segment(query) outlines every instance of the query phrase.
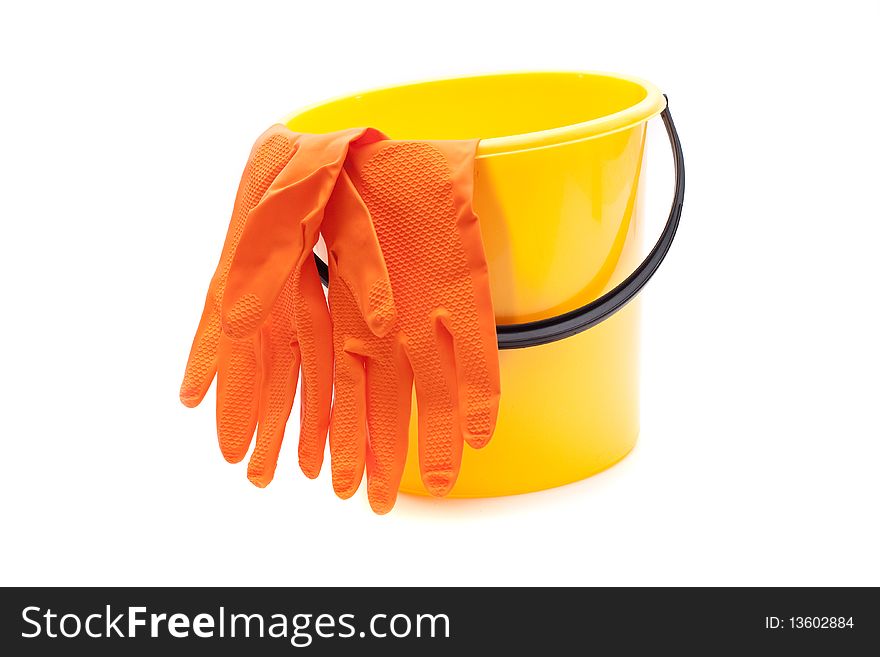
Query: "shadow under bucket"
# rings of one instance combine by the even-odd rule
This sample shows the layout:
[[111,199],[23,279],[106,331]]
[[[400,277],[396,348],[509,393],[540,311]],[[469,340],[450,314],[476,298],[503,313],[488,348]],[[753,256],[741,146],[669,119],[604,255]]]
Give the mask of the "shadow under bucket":
[[[681,147],[664,97],[652,84],[633,78],[601,73],[552,73],[486,75],[418,83],[360,93],[312,106],[285,119],[289,129],[299,132],[323,133],[358,126],[376,127],[395,139],[481,139],[476,159],[474,206],[479,218],[488,263],[499,340],[502,397],[494,439],[482,450],[464,449],[461,473],[449,497],[487,497],[531,492],[577,481],[612,466],[634,447],[639,431],[639,302],[634,298],[661,263],[671,243],[680,217],[685,187]],[[676,168],[675,200],[662,235],[646,258],[641,258],[643,230],[641,194],[647,121],[661,113],[672,145]],[[409,453],[400,491],[427,495],[419,475],[415,411],[411,421]]]

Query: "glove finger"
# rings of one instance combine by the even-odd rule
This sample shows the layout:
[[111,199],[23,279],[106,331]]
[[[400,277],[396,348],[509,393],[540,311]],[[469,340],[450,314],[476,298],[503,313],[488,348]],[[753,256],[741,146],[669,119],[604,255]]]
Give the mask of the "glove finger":
[[335,395],[330,424],[330,446],[332,475],[334,491],[342,500],[352,496],[359,486],[363,475],[366,449],[366,409],[364,360],[361,356],[350,351],[359,348],[355,340],[350,340],[344,349],[338,351],[335,360]]
[[322,230],[329,256],[334,260],[336,273],[350,290],[364,319],[372,332],[381,337],[387,335],[394,325],[396,314],[388,272],[370,215],[348,174],[343,170],[340,174],[333,194],[328,203]]
[[261,330],[261,383],[258,426],[256,442],[248,467],[248,479],[260,488],[267,486],[273,479],[286,426],[294,401],[301,359],[296,337],[294,322],[294,277],[290,277],[273,309],[268,321]]
[[444,351],[442,355],[444,362],[450,363],[455,373],[457,388],[455,392],[463,437],[472,448],[480,448],[486,445],[493,434],[497,418],[500,398],[500,378],[497,343],[493,320],[490,326],[481,326],[479,321],[492,314],[479,316],[477,323],[472,320],[462,321],[445,312],[437,313],[437,321],[443,328],[438,330],[449,338],[438,338],[438,348]]
[[296,152],[260,201],[251,211],[231,264],[222,304],[223,330],[233,337],[242,337],[253,334],[266,320],[290,273],[305,262],[316,242],[325,207],[336,183],[351,141],[363,134],[364,130],[351,130],[325,135],[298,135]]
[[232,340],[221,333],[218,348],[217,417],[217,428],[219,444],[224,458],[231,463],[237,463],[243,459],[250,445],[256,427],[259,398],[259,378],[260,371],[257,356],[259,352],[259,335],[246,340]]
[[301,357],[301,422],[299,446],[299,461],[302,471],[310,478],[318,477],[323,461],[333,395],[333,359],[332,328],[322,285],[313,261],[310,257],[301,267],[295,281],[294,310],[298,347]]
[[204,309],[190,352],[179,394],[181,402],[188,407],[195,407],[201,402],[210,387],[217,369],[217,352],[220,335],[220,319],[209,296]]
[[[442,148],[451,167],[450,174],[454,181],[452,188],[457,199],[454,204],[457,212],[456,225],[460,238],[460,243],[467,266],[466,273],[471,282],[472,300],[454,314],[440,313],[437,318],[452,337],[452,358],[455,368],[457,387],[456,393],[464,438],[472,447],[479,448],[485,445],[493,434],[497,418],[500,395],[500,377],[495,319],[490,290],[488,268],[478,220],[472,206],[475,154],[478,142],[470,140],[457,142],[444,142]],[[440,339],[441,348],[450,343]]]
[[[419,459],[422,481],[429,493],[436,496],[446,495],[453,487],[460,469],[463,441],[454,393],[455,375],[451,360],[443,361],[444,354],[451,354],[451,344],[442,349],[430,349],[408,350],[413,372],[418,409],[419,442]],[[445,330],[438,331],[439,339],[451,342],[451,338]]]
[[367,422],[369,436],[366,463],[369,502],[374,512],[380,515],[389,512],[394,506],[403,472],[408,448],[408,434],[412,394],[412,375],[409,364],[401,350],[392,344],[387,353],[383,353],[381,358],[367,358],[366,365]]

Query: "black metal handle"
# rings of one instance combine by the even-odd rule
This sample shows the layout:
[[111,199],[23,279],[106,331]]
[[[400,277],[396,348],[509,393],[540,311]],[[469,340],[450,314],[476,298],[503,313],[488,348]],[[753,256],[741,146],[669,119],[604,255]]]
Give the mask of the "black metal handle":
[[[666,99],[667,106],[661,114],[670,142],[673,154],[675,171],[675,192],[669,216],[660,237],[642,263],[624,280],[614,288],[597,299],[581,307],[554,317],[518,324],[500,325],[496,327],[499,349],[509,349],[522,348],[544,344],[565,338],[586,330],[600,323],[621,309],[637,295],[657,270],[668,252],[676,234],[682,211],[685,187],[685,175],[683,157],[680,141]],[[327,265],[316,255],[315,259],[320,276],[326,286],[328,278]]]

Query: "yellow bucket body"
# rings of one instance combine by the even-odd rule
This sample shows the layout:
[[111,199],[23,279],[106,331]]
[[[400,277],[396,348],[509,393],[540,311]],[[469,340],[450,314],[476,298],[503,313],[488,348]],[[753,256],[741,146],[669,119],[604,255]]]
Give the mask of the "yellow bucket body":
[[[314,106],[290,116],[286,122],[293,131],[319,133],[360,126],[374,127],[397,139],[481,139],[476,164],[474,202],[485,244],[497,324],[513,324],[551,317],[579,307],[599,297],[629,275],[641,260],[642,227],[639,180],[644,158],[646,122],[665,108],[665,99],[654,86],[634,78],[598,73],[516,73],[451,79],[406,85],[356,94]],[[583,479],[616,463],[634,447],[639,428],[639,304],[637,300],[595,327],[549,344],[500,351],[501,403],[495,437],[481,450],[465,449],[460,475],[450,497],[476,497],[506,495],[545,489]],[[425,494],[419,475],[414,398],[409,454],[401,488],[402,492]]]

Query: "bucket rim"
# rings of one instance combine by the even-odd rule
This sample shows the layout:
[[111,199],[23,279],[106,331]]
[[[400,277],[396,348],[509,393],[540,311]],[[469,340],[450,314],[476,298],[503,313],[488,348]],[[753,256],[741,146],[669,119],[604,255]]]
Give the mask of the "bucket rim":
[[364,95],[430,84],[466,80],[543,75],[610,78],[637,85],[645,91],[645,96],[639,102],[612,113],[585,121],[543,130],[480,139],[477,150],[477,159],[507,154],[536,150],[588,140],[631,128],[660,114],[666,108],[666,99],[659,89],[651,83],[638,77],[618,73],[595,71],[550,70],[525,70],[478,74],[470,74],[440,78],[431,78],[396,84],[391,84],[340,95],[299,108],[284,117],[280,122],[288,126],[298,116],[327,105]]

